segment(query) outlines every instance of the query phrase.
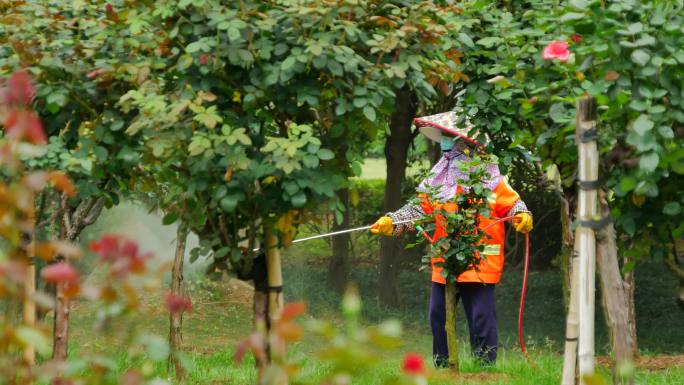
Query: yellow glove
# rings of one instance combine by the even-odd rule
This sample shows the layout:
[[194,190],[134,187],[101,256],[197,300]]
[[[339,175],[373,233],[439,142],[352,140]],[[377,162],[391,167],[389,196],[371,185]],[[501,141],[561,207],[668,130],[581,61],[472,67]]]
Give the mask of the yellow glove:
[[371,226],[370,231],[373,234],[382,234],[387,236],[391,236],[393,232],[394,228],[393,222],[391,218],[387,216],[384,216],[380,218]]
[[520,212],[515,215],[514,222],[513,220],[515,230],[521,233],[525,234],[529,232],[533,229],[533,219],[531,214],[527,212]]

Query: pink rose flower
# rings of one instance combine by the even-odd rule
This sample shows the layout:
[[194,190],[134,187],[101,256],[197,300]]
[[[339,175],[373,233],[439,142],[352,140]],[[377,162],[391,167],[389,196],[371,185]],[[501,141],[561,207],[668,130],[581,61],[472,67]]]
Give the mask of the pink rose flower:
[[543,55],[543,60],[552,60],[557,59],[563,62],[567,61],[570,53],[568,47],[568,43],[559,41],[552,41],[544,48]]

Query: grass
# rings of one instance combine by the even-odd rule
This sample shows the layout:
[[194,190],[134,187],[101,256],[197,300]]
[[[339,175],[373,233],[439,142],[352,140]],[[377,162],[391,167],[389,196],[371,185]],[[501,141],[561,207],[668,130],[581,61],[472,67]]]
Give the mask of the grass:
[[[564,319],[559,272],[553,270],[532,272],[530,276],[525,324],[525,339],[539,369],[531,368],[522,357],[517,347],[517,309],[520,291],[521,273],[519,268],[508,266],[502,282],[497,288],[497,310],[502,348],[496,366],[483,369],[471,360],[465,342],[461,343],[462,376],[454,378],[444,371],[436,372],[430,384],[558,384],[562,359],[560,353],[563,345]],[[234,281],[210,282],[202,277],[202,261],[186,267],[186,283],[193,297],[194,310],[184,317],[184,356],[189,368],[187,384],[255,384],[255,373],[252,359],[238,365],[233,360],[235,346],[252,330],[250,291]],[[398,279],[402,304],[398,309],[385,309],[377,300],[378,272],[376,259],[377,239],[357,234],[354,240],[356,258],[352,275],[363,301],[363,324],[374,324],[388,318],[398,318],[404,326],[404,345],[399,351],[386,353],[380,366],[371,371],[359,371],[354,378],[354,384],[372,385],[398,373],[403,355],[407,352],[419,352],[428,362],[431,355],[431,339],[427,317],[429,276],[414,270],[403,270]],[[98,313],[89,303],[77,303],[72,310],[71,352],[94,360],[102,354],[115,358],[106,364],[114,369],[115,377],[134,367],[140,367],[147,376],[169,377],[164,360],[154,361],[154,340],[140,341],[135,336],[155,334],[166,337],[169,320],[161,307],[161,290],[149,291],[143,298],[140,311],[125,316],[120,323],[105,325],[106,335],[97,327]],[[647,264],[636,267],[636,296],[638,337],[641,353],[662,364],[648,365],[637,369],[637,384],[684,385],[684,359],[669,361],[660,355],[681,355],[684,351],[684,317],[675,303],[675,283],[672,275],[659,264]],[[283,254],[286,301],[303,300],[309,304],[308,318],[326,319],[340,324],[340,296],[327,290],[325,284],[326,270],[330,247],[324,239],[295,245]],[[159,263],[172,257],[174,228],[161,226],[157,217],[148,215],[134,206],[125,206],[108,213],[85,238],[92,238],[109,229],[124,229],[147,250],[152,250],[159,258]],[[321,339],[306,334],[302,341],[288,348],[290,357],[304,365],[299,378],[315,384],[329,373],[329,365],[317,359],[315,354],[321,346]],[[597,351],[604,356],[609,343],[600,312],[597,308]],[[458,326],[460,335],[466,336],[465,318],[459,306]],[[83,371],[82,363],[74,362],[72,370]],[[153,349],[145,351],[145,343]],[[606,374],[606,367],[599,367]]]
[[[498,311],[502,346],[496,366],[482,368],[470,358],[467,345],[462,341],[460,354],[462,375],[456,379],[446,371],[433,372],[430,384],[558,384],[560,376],[563,325],[558,283],[554,272],[535,272],[531,278],[526,328],[529,348],[538,368],[530,367],[516,348],[515,324],[519,277],[519,271],[511,270],[506,275],[506,279],[498,289]],[[213,282],[195,279],[191,286],[195,308],[184,319],[184,356],[189,368],[188,384],[255,384],[255,373],[252,359],[237,365],[233,359],[234,348],[251,330],[249,290],[236,282]],[[161,292],[151,292],[142,299],[141,312],[125,316],[122,323],[108,326],[108,337],[96,331],[97,315],[91,304],[77,303],[72,312],[71,351],[90,358],[102,353],[115,358],[111,364],[119,375],[132,367],[141,367],[148,376],[168,377],[165,361],[155,362],[132,336],[150,333],[166,336],[168,319],[161,307]],[[382,363],[372,370],[360,370],[355,374],[353,383],[366,385],[381,384],[383,379],[398,374],[403,355],[407,352],[418,352],[430,363],[431,341],[427,320],[427,276],[418,273],[404,272],[400,278],[404,306],[393,310],[383,308],[374,300],[377,272],[373,267],[356,268],[353,275],[364,301],[363,323],[372,324],[389,317],[399,318],[405,326],[404,345],[399,350],[385,354]],[[311,305],[306,318],[322,318],[341,323],[338,307],[340,297],[323,289],[324,267],[291,258],[284,268],[288,300],[304,299]],[[314,384],[329,374],[329,365],[317,359],[315,354],[321,346],[321,340],[309,335],[304,340],[289,347],[289,355],[303,366],[298,378]],[[675,326],[681,323],[681,318],[661,317],[659,321],[666,338],[649,340],[651,332],[640,333],[640,343],[649,347],[643,352],[648,354],[681,352],[683,337]],[[684,366],[659,370],[637,369],[637,384],[684,384]],[[650,275],[657,276],[653,270],[642,278],[644,289],[657,290],[658,279],[643,281]],[[460,335],[465,335],[464,316],[459,314]],[[124,341],[133,341],[129,349]],[[603,374],[609,370],[601,367]],[[599,331],[600,342],[604,338]]]

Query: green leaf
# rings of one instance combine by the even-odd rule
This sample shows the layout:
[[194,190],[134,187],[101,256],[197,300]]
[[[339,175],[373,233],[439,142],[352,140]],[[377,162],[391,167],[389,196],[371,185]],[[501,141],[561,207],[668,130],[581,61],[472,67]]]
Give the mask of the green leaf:
[[366,118],[371,121],[374,122],[376,118],[376,113],[375,109],[371,106],[370,105],[366,105],[363,109],[363,113]]
[[474,43],[471,37],[467,34],[463,32],[460,32],[458,36],[459,40],[469,47],[474,47]]
[[284,72],[285,71],[292,69],[296,63],[296,59],[293,55],[289,56],[283,61],[281,68]]
[[330,160],[334,158],[336,156],[335,155],[332,150],[326,149],[320,149],[318,152],[318,157],[322,160]]
[[167,360],[170,353],[170,349],[169,345],[165,339],[159,336],[154,335],[150,334],[146,334],[140,337],[140,341],[146,348],[148,356],[154,361],[159,362]]
[[657,168],[659,161],[659,157],[658,153],[654,152],[650,152],[641,156],[639,161],[640,169],[646,172],[653,172]]
[[552,105],[551,106],[549,110],[549,116],[553,121],[558,123],[567,122],[568,118],[566,113],[566,109],[563,103],[556,103]]
[[650,58],[650,54],[647,52],[643,50],[639,49],[632,51],[631,57],[632,61],[637,64],[641,66],[645,66],[648,62]]
[[586,8],[586,0],[570,0],[569,3],[571,7],[582,10]]
[[234,211],[237,205],[242,198],[242,194],[231,194],[221,199],[219,203],[224,212],[229,213]]
[[681,206],[679,202],[669,202],[663,206],[663,213],[670,216],[675,216],[680,214],[682,210]]
[[658,126],[658,132],[663,139],[673,139],[674,137],[674,133],[671,127],[662,125],[664,126]]
[[642,114],[633,122],[633,128],[635,132],[643,136],[647,132],[651,130],[654,126],[654,122],[650,120],[647,114]]
[[307,200],[306,194],[303,192],[299,192],[299,193],[292,197],[291,201],[293,206],[296,208],[300,208],[304,206],[306,204]]
[[478,40],[475,42],[479,45],[481,45],[488,48],[500,43],[503,41],[500,37],[493,36],[489,36]]
[[626,193],[634,189],[637,183],[637,181],[634,177],[630,176],[626,176],[620,180],[620,185],[619,185],[621,190]]
[[189,53],[194,53],[200,51],[205,45],[206,44],[202,41],[196,41],[191,43],[186,46],[186,52]]
[[569,12],[571,13],[566,13],[561,16],[560,21],[563,22],[585,19],[586,15],[582,13]]
[[165,226],[170,225],[176,222],[178,218],[178,214],[174,212],[172,212],[167,214],[163,217],[162,224]]
[[237,41],[237,40],[241,38],[241,32],[238,28],[232,27],[228,29],[228,37],[231,42]]
[[41,331],[35,328],[21,325],[15,328],[14,333],[15,337],[24,344],[32,347],[36,349],[40,354],[44,355],[49,354],[51,347],[50,339]]

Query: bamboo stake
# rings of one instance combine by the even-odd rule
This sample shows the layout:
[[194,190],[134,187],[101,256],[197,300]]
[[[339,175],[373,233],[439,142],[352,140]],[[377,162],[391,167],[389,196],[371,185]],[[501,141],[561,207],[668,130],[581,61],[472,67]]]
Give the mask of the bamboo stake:
[[578,245],[577,238],[575,238],[574,247],[570,261],[570,273],[571,277],[569,302],[566,326],[566,336],[562,377],[562,385],[576,385],[577,353],[579,330],[579,270],[577,254],[578,250]]
[[453,373],[458,374],[460,370],[459,367],[459,354],[457,334],[456,325],[458,288],[455,282],[447,282],[446,287],[446,318],[445,327],[447,335],[447,344],[449,356],[448,363],[449,361],[449,368]]
[[[594,329],[595,311],[596,242],[594,230],[581,225],[576,228],[576,236],[579,246],[579,316],[580,324],[578,354],[578,360],[580,384],[585,385],[584,377],[594,373],[595,355],[595,333]],[[594,98],[584,98],[577,101],[577,117],[576,132],[578,140],[578,176],[580,181],[590,182],[598,180],[598,154],[596,140],[579,140],[587,131],[596,129],[596,104]],[[583,221],[597,220],[597,189],[580,189],[578,204],[578,220]]]

